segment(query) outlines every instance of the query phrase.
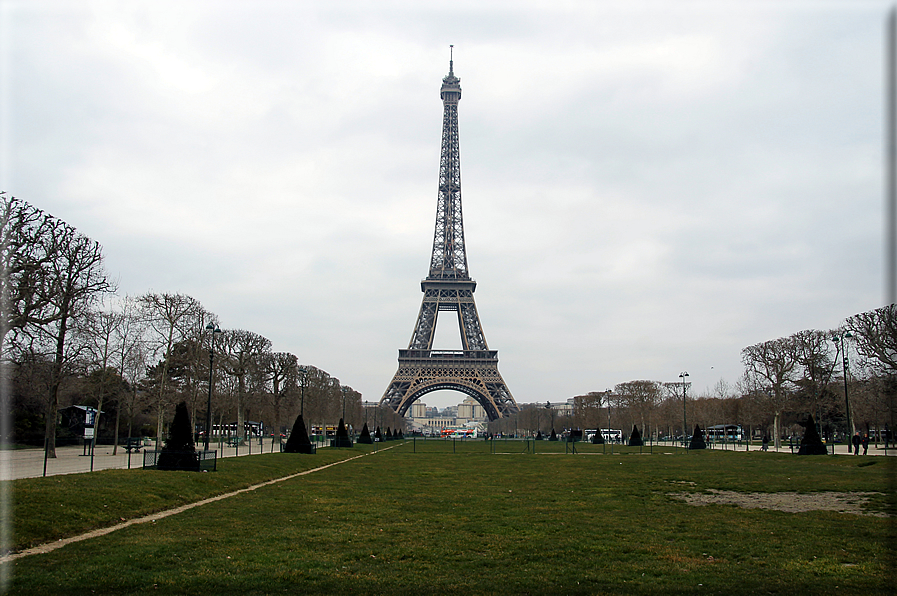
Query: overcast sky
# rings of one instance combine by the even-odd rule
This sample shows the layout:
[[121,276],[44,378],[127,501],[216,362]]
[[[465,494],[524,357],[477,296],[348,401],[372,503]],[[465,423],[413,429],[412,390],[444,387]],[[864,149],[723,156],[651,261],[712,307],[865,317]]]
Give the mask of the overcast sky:
[[[687,370],[696,393],[741,376],[743,347],[806,329],[837,328],[845,317],[883,305],[883,42],[887,2],[596,2],[592,1],[442,2],[56,2],[0,0],[0,132],[0,188],[61,218],[100,243],[122,294],[179,292],[191,295],[220,317],[222,327],[250,329],[360,391],[366,400],[378,401],[397,368],[397,349],[407,347],[422,297],[419,281],[427,275],[435,218],[442,112],[439,90],[454,43],[454,69],[464,91],[459,108],[464,218],[469,270],[478,283],[475,297],[489,347],[499,351],[499,369],[517,402],[557,401],[638,378],[672,382]],[[444,312],[437,328],[437,349],[460,346],[456,319]],[[430,406],[459,402],[460,394],[423,397]]]

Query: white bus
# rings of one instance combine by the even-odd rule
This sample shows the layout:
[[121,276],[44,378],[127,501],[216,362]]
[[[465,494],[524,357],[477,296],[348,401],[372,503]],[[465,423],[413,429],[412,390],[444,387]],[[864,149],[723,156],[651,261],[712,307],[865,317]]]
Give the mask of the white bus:
[[[623,439],[622,431],[615,429],[600,429],[603,438],[606,443],[621,443]],[[598,429],[587,429],[583,431],[585,440],[591,442],[598,431]]]
[[707,440],[714,442],[731,442],[744,440],[744,433],[741,425],[729,424],[709,426],[705,430],[705,436]]

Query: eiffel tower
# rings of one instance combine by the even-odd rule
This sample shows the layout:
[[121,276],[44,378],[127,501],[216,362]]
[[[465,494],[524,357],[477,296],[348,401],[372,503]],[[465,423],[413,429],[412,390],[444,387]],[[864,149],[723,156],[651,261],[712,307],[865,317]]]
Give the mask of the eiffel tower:
[[[399,350],[398,369],[380,401],[380,405],[387,405],[403,417],[414,401],[428,393],[439,390],[456,390],[474,398],[485,410],[490,421],[518,412],[519,408],[498,371],[498,350],[489,350],[478,315],[473,295],[477,284],[469,277],[464,239],[461,198],[458,115],[458,105],[461,95],[460,79],[453,74],[453,61],[450,56],[449,74],[444,78],[440,93],[444,106],[438,197],[434,239],[429,274],[420,284],[424,296],[408,349]],[[448,351],[432,349],[437,318],[440,311],[457,312],[463,350]]]

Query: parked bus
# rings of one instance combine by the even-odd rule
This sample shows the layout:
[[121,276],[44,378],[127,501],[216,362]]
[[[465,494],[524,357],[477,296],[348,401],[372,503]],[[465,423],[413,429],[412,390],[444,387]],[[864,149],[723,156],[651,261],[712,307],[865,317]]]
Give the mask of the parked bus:
[[332,438],[336,436],[337,426],[335,425],[327,425],[326,427],[318,426],[311,426],[312,435],[321,435],[326,433],[326,437]]
[[477,432],[473,429],[458,429],[446,428],[441,430],[441,436],[444,438],[477,438]]
[[[621,443],[623,438],[622,431],[617,429],[600,429],[603,438],[606,443]],[[591,442],[593,438],[598,431],[598,429],[584,429],[585,441]]]
[[[229,437],[236,436],[238,426],[236,422],[222,425],[213,424],[212,429],[212,436],[215,437],[225,436]],[[260,422],[244,421],[244,436],[248,438],[253,437],[258,437],[262,436],[265,430],[264,424]],[[200,435],[204,434],[202,430],[198,430]]]
[[709,426],[705,430],[705,436],[707,440],[714,442],[731,442],[744,440],[744,433],[741,425],[729,424]]

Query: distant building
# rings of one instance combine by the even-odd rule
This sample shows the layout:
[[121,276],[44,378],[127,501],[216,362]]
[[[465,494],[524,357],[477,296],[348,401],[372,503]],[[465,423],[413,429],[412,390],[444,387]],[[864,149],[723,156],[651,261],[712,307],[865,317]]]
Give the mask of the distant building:
[[449,429],[482,425],[484,426],[487,421],[487,416],[484,408],[473,398],[467,397],[461,404],[447,407],[440,411],[435,407],[427,407],[425,403],[415,402],[409,409],[406,415],[411,429],[427,435],[438,435],[444,429]]
[[464,421],[485,420],[487,416],[484,408],[472,398],[469,397],[464,400],[465,401],[457,406],[457,411],[456,418],[466,420]]

